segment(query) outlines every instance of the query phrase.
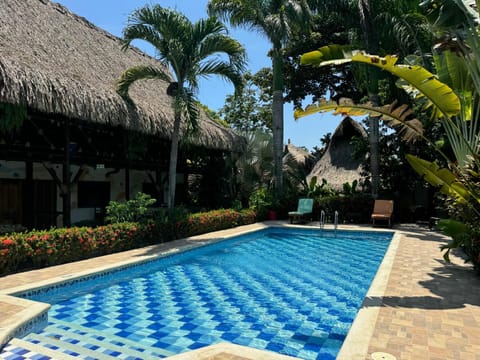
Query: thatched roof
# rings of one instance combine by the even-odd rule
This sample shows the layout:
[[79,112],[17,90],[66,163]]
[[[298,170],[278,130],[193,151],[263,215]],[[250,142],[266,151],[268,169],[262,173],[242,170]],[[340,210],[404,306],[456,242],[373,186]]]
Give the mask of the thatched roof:
[[297,147],[292,144],[291,143],[289,138],[287,145],[285,145],[284,154],[284,158],[289,155],[298,163],[300,164],[304,164],[308,161],[313,159],[313,155],[303,148]]
[[[136,105],[136,110],[129,110],[122,98],[115,93],[115,82],[124,70],[135,65],[160,65],[157,61],[133,47],[125,52],[121,50],[120,39],[95,26],[83,18],[73,14],[64,7],[48,0],[1,0],[0,15],[0,101],[25,105],[42,113],[63,115],[70,118],[123,127],[157,135],[163,138],[170,139],[173,126],[173,115],[170,104],[172,99],[166,95],[167,83],[159,81],[143,81],[133,85],[130,94]],[[202,111],[201,132],[194,141],[199,145],[214,149],[237,150],[243,143],[242,139],[229,130],[213,122]]]
[[352,158],[353,147],[350,143],[353,136],[360,136],[366,138],[367,134],[361,124],[348,117],[346,117],[336,129],[332,137],[329,145],[326,151],[321,158],[315,165],[307,178],[308,182],[313,176],[317,176],[317,180],[321,182],[322,178],[326,179],[329,186],[336,190],[341,190],[346,182],[351,183],[355,180],[361,180],[361,160]]

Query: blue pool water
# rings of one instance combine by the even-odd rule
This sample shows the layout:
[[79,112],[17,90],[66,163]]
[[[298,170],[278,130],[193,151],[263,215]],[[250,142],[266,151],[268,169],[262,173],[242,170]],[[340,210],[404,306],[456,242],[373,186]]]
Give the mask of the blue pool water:
[[[270,228],[144,264],[86,281],[29,296],[30,298],[52,304],[48,326],[39,332],[28,334],[23,340],[56,348],[61,347],[60,341],[66,341],[77,347],[89,349],[91,359],[95,358],[95,353],[126,359],[151,359],[164,357],[220,342],[229,342],[307,359],[335,359],[381,262],[392,237],[390,232],[365,232],[329,231]],[[70,350],[69,355],[78,356],[75,350]]]

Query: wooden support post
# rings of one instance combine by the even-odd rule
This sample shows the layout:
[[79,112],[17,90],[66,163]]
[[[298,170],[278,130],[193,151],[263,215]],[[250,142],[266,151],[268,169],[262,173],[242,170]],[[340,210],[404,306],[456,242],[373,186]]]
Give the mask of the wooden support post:
[[125,177],[124,181],[125,185],[125,198],[127,201],[130,200],[130,174],[129,170],[130,160],[129,155],[130,157],[129,150],[129,138],[128,131],[125,131],[124,139],[124,143],[125,167]]
[[63,227],[71,227],[71,196],[70,163],[70,149],[69,145],[70,141],[70,126],[68,118],[65,122],[65,127],[64,131],[65,139],[65,144],[64,161],[62,171],[62,184],[63,192],[62,190],[63,198]]
[[24,216],[23,223],[29,230],[35,227],[34,214],[36,207],[35,200],[33,176],[33,162],[30,160],[26,160],[25,165],[25,180],[23,194],[23,212]]

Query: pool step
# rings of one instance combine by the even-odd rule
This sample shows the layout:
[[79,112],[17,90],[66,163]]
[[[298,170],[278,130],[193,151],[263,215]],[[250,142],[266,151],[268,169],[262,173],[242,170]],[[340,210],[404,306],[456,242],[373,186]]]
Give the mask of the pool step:
[[[103,353],[106,351],[112,351],[103,347],[91,349],[86,347],[84,343],[75,343],[80,340],[75,339],[68,341],[61,340],[49,335],[48,336],[31,333],[24,340],[52,350],[60,351],[78,359],[86,357],[90,359],[109,360],[117,359],[116,357]],[[120,353],[115,352],[111,355],[119,355]]]
[[51,323],[41,331],[28,334],[22,339],[12,339],[0,354],[0,359],[17,360],[31,359],[40,360],[58,359],[60,360],[85,359],[92,360],[96,359],[101,360],[110,360],[117,359],[132,360],[155,359],[164,358],[173,355],[172,353],[162,349],[145,346],[139,346],[137,342],[123,338],[114,335],[97,332],[89,328],[60,321]]
[[46,328],[42,330],[42,334],[49,332],[50,333],[57,337],[79,339],[84,342],[96,346],[100,345],[102,346],[118,352],[142,359],[147,357],[154,358],[160,358],[174,355],[175,354],[164,349],[144,345],[140,345],[137,341],[132,340],[104,332],[98,331],[94,329],[85,327],[81,325],[65,322],[55,319],[54,323],[50,323]]
[[71,356],[60,351],[55,350],[51,349],[35,344],[25,341],[21,339],[14,338],[4,347],[0,353],[0,359],[19,360],[30,360],[28,359],[45,360],[53,359],[60,360],[78,360],[78,357]]

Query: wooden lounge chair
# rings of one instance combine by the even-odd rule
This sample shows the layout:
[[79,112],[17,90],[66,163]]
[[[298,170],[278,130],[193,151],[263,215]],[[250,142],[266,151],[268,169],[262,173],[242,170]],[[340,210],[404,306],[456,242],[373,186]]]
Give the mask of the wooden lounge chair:
[[313,199],[307,198],[303,198],[299,199],[298,204],[297,211],[292,211],[288,213],[288,214],[290,218],[290,223],[293,223],[294,219],[298,221],[303,220],[307,217],[312,214],[313,206]]
[[375,200],[373,212],[371,216],[371,217],[373,224],[371,225],[375,226],[376,219],[377,220],[388,221],[388,226],[390,227],[392,226],[391,222],[392,220],[393,208],[394,204],[393,200]]

